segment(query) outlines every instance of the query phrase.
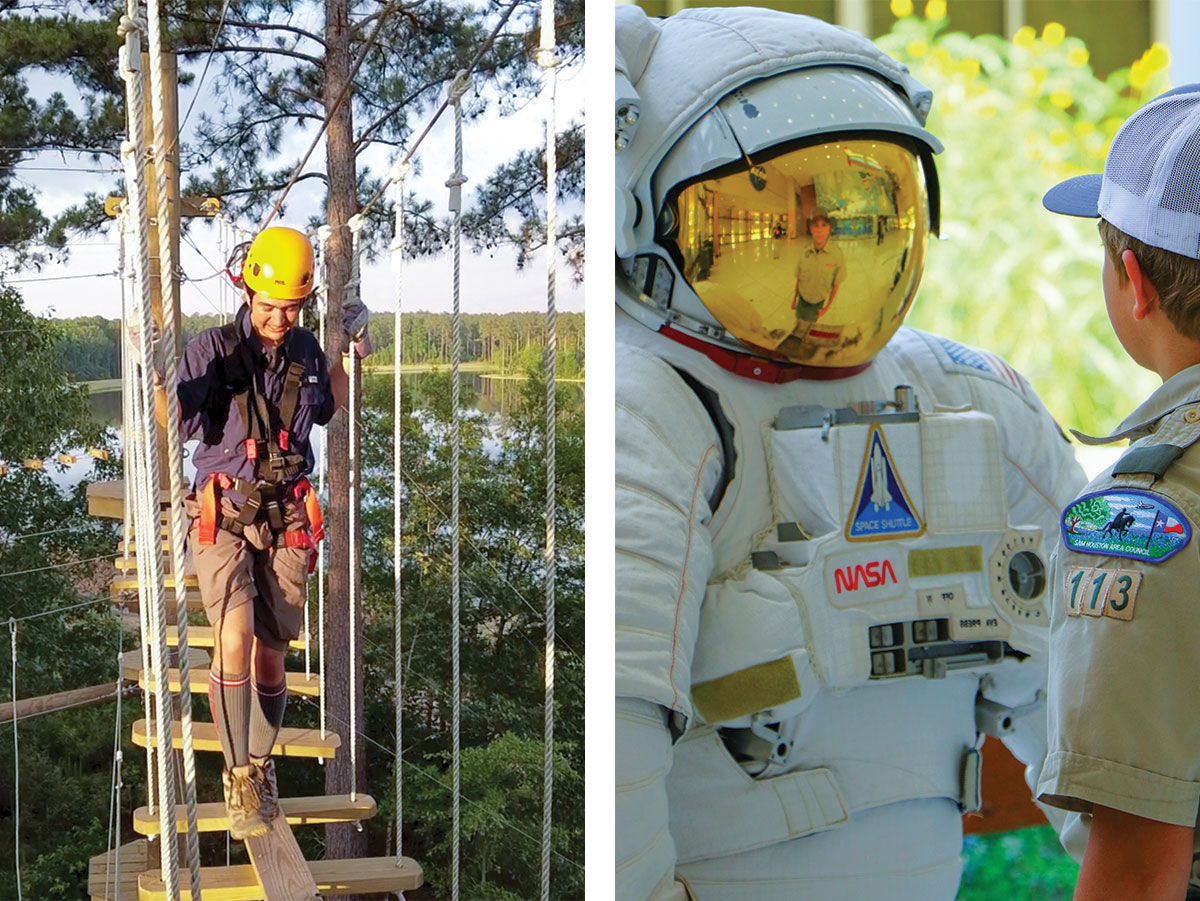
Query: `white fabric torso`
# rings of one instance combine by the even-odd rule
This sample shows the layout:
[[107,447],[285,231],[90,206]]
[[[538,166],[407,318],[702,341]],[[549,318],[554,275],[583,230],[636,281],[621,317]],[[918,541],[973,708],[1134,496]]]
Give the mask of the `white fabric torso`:
[[[640,424],[664,420],[659,432],[674,436],[696,409],[695,392],[661,362],[686,373],[715,394],[734,434],[732,476],[714,515],[690,531],[679,584],[664,592],[637,578],[640,554],[625,554],[670,531],[648,508],[628,511],[618,491],[618,696],[643,698],[675,711],[691,725],[676,744],[666,787],[678,866],[700,894],[747,897],[774,878],[808,893],[825,884],[835,898],[863,886],[863,854],[892,879],[919,871],[911,897],[950,897],[934,886],[957,885],[964,755],[976,745],[975,700],[982,674],[988,674],[989,696],[1012,706],[1028,702],[1044,680],[1045,607],[1015,596],[1008,575],[1009,558],[1026,549],[1048,558],[1042,535],[1053,541],[1057,506],[1081,480],[1068,448],[1029,387],[996,359],[912,330],[901,330],[866,371],[842,380],[765,384],[733,375],[698,353],[652,332],[618,312],[618,400]],[[792,745],[785,759],[752,778],[734,758],[718,727],[779,735]],[[814,406],[834,411],[865,402],[891,401],[901,384],[915,391],[921,416],[884,415],[823,427]],[[897,674],[932,649],[1003,640],[1031,657],[994,662],[953,656],[944,674],[932,653],[925,674]],[[617,473],[660,470],[662,454],[649,439],[622,445],[619,420]],[[880,807],[909,806],[935,833],[897,829],[880,845]],[[700,478],[690,471],[681,482],[712,485],[711,447],[721,442],[710,426],[708,456],[676,446],[680,461],[700,460]],[[636,388],[621,378],[623,356],[657,378]],[[738,676],[757,684],[738,705]],[[763,690],[772,700],[767,708],[749,709]],[[670,477],[648,475],[670,495]]]

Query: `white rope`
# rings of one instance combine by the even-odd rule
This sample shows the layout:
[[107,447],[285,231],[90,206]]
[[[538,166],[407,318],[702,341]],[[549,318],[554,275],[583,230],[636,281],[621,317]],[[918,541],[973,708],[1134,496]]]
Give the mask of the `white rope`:
[[[125,367],[122,371],[123,423],[127,467],[125,483],[124,514],[126,523],[125,540],[126,551],[135,537],[135,524],[144,521],[142,505],[143,493],[140,488],[146,477],[142,461],[144,448],[136,425],[142,421],[142,396],[135,379],[135,363],[128,339],[132,317],[132,296],[138,289],[137,272],[141,259],[135,254],[126,258],[127,279],[134,282],[134,288],[127,296],[123,294],[122,327]],[[157,789],[154,742],[157,726],[157,719],[148,680],[142,680],[142,697],[147,726],[146,763],[148,810],[152,817],[157,809]],[[150,672],[150,650],[147,638],[150,632],[148,603],[139,599],[138,607],[142,672]],[[140,556],[135,559],[139,585],[147,584],[149,579],[147,559]],[[123,231],[127,230],[129,218],[132,214],[127,202],[123,218]],[[131,184],[131,173],[125,177]]]
[[402,320],[404,232],[403,221],[404,199],[404,178],[411,166],[399,160],[392,170],[392,180],[395,186],[394,210],[395,214],[394,234],[390,247],[395,289],[394,345],[393,492],[394,652],[394,717],[395,747],[394,758],[395,832],[395,853],[397,866],[401,866],[402,850],[402,708],[403,699],[402,628],[402,559],[403,555],[402,478]]
[[17,649],[16,645],[17,627],[15,619],[10,618],[9,623],[11,635],[11,696],[13,708],[14,788],[14,802],[13,806],[14,822],[14,860],[18,901],[23,898],[21,880],[20,853],[20,770],[19,747],[16,704],[17,700]]
[[554,0],[543,0],[541,8],[541,43],[538,63],[545,71],[544,97],[546,106],[546,230],[547,281],[546,346],[545,476],[546,484],[545,523],[546,535],[544,559],[545,581],[545,662],[543,814],[541,876],[541,900],[548,901],[550,893],[552,830],[554,723],[555,629],[555,589],[556,567],[555,543],[556,485],[556,223],[556,90],[558,60],[555,51]]
[[[157,640],[151,643],[151,661],[156,688],[159,737],[157,752],[160,802],[160,870],[169,900],[179,901],[178,856],[174,803],[174,765],[170,744],[172,711],[169,701],[166,669],[165,596],[162,556],[157,551],[159,516],[150,517],[151,507],[156,515],[160,480],[152,380],[153,362],[153,323],[150,298],[147,194],[140,148],[144,146],[141,81],[133,66],[140,63],[136,0],[127,0],[128,14],[121,19],[126,39],[122,73],[126,78],[129,139],[122,144],[130,205],[136,212],[138,290],[133,294],[134,322],[139,331],[142,407],[138,440],[144,441],[143,466],[145,476],[133,488],[144,496],[136,509],[142,514],[136,530],[142,545],[155,548],[151,553],[138,553],[139,564],[146,559],[151,579],[138,585],[142,605],[149,603]],[[158,26],[155,5],[152,0],[150,31],[151,55],[154,59]],[[152,63],[152,91],[162,91],[161,76]],[[172,267],[162,266],[164,288],[171,283]],[[170,239],[160,249],[170,259]],[[160,219],[166,217],[165,203]]]
[[[348,594],[349,628],[349,662],[350,774],[350,801],[355,802],[357,795],[357,680],[355,674],[357,663],[357,629],[359,618],[359,566],[357,545],[358,479],[359,471],[358,448],[358,360],[353,337],[351,337],[349,359],[348,385],[349,445],[347,466],[348,476],[348,522],[349,590]],[[347,223],[352,238],[351,259],[351,278],[346,286],[348,299],[358,302],[360,295],[361,261],[361,231],[364,223],[363,216],[356,214]]]
[[[319,721],[322,741],[326,737],[325,625],[326,547],[326,541],[318,544],[318,643],[319,697]],[[320,313],[318,322],[320,346],[324,349],[326,326],[325,322],[328,306],[327,266],[328,256],[328,242],[332,231],[328,225],[324,225],[317,231],[321,250],[321,278]],[[324,499],[328,449],[328,427],[322,427],[320,438],[320,458],[318,472],[318,494]],[[320,763],[324,765],[324,758],[320,758]]]
[[460,603],[461,596],[460,565],[460,477],[461,423],[459,378],[461,355],[460,290],[462,185],[467,181],[463,173],[462,120],[461,98],[469,86],[466,72],[460,70],[450,88],[450,100],[454,107],[455,137],[454,173],[446,184],[450,189],[449,208],[452,214],[453,282],[452,346],[453,350],[452,383],[452,564],[452,765],[453,803],[452,901],[459,901],[460,830]]
[[[175,279],[176,265],[169,207],[167,151],[176,143],[177,135],[167,135],[166,111],[167,87],[163,82],[162,24],[159,0],[147,0],[152,117],[154,128],[154,152],[157,187],[157,220],[162,308],[163,387],[167,403],[167,463],[171,513],[168,531],[171,549],[171,569],[174,579],[180,684],[179,699],[182,744],[183,784],[187,821],[186,848],[191,880],[192,899],[201,895],[201,876],[196,804],[196,775],[193,738],[188,629],[187,589],[184,576],[187,523],[183,503],[184,493],[182,443],[178,427],[180,415],[177,387],[176,336],[179,332],[179,301]],[[165,662],[168,658],[164,594],[162,598],[163,610],[156,614],[156,637],[163,665],[162,683],[156,682],[156,690],[171,704]],[[175,832],[175,812],[169,810],[171,830]],[[153,546],[154,556],[160,556],[157,539]],[[163,741],[169,746],[170,734],[164,733]],[[143,372],[143,378],[148,380],[151,374]]]

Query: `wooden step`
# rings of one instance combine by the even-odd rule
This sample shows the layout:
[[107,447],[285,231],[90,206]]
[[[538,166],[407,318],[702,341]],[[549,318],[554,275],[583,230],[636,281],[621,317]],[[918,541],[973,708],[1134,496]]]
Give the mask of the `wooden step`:
[[[343,795],[284,798],[280,799],[280,809],[290,824],[299,825],[362,821],[373,817],[377,810],[376,802],[371,796],[359,793],[353,802],[348,794]],[[200,832],[227,831],[228,823],[224,802],[197,803],[197,825]],[[138,807],[133,814],[133,829],[144,836],[158,835],[160,829],[158,811],[151,815],[147,807]],[[178,832],[187,832],[186,806],[178,805],[175,812]]]
[[[413,891],[424,883],[420,865],[410,858],[400,858],[400,867],[395,856],[345,860],[311,861],[307,863],[318,890],[324,896]],[[205,901],[265,901],[266,896],[252,865],[201,868],[201,884]],[[166,901],[166,891],[157,871],[142,874],[138,883],[138,901]],[[180,878],[181,900],[191,898],[189,881],[184,870]]]
[[[214,644],[214,635],[213,628],[209,626],[188,625],[188,639],[189,647],[211,648]],[[306,647],[307,639],[303,632],[298,638],[289,643],[289,650],[302,651]],[[167,633],[168,645],[173,647],[178,645],[178,631],[176,626],[168,626]]]
[[[114,596],[118,596],[124,592],[138,592],[139,585],[137,577],[131,578],[114,578],[111,587],[111,592]],[[198,589],[198,580],[195,574],[185,574],[185,586],[190,589]],[[167,574],[164,579],[168,591],[173,591],[175,583],[174,576]]]
[[[114,603],[123,606],[128,610],[136,613],[140,608],[140,596],[135,594],[124,594],[123,592],[114,590],[112,594]],[[203,611],[204,607],[199,590],[195,588],[189,588],[186,592],[187,607],[189,611]],[[166,603],[169,622],[173,621],[176,609],[176,604],[173,586],[166,591]]]
[[[145,838],[122,845],[117,851],[104,853],[90,858],[88,872],[88,895],[92,901],[138,901],[138,877],[149,868],[158,864],[158,850],[154,849],[152,857],[149,843]],[[117,875],[120,879],[120,885],[115,884]],[[119,867],[117,860],[119,854]]]
[[[318,729],[282,728],[272,752],[273,756],[334,758],[341,743],[340,735],[329,730],[323,740]],[[196,751],[221,751],[215,725],[207,722],[193,722],[193,744]],[[144,748],[147,743],[147,724],[144,718],[133,723],[132,740],[137,745]],[[175,721],[172,725],[172,747],[182,749],[182,725]]]
[[[312,697],[320,697],[318,674],[309,675],[296,672],[286,672],[288,694]],[[210,671],[208,667],[189,669],[189,682],[192,693],[207,693],[208,689]],[[123,668],[123,675],[130,680],[137,680],[139,687],[154,690],[155,684],[152,673],[143,675],[139,662],[137,667]],[[180,690],[180,671],[176,668],[168,668],[169,692],[177,694]]]

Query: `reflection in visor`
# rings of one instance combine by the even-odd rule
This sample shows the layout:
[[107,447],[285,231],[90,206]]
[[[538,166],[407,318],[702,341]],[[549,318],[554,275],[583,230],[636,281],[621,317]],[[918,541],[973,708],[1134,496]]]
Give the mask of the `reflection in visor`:
[[929,227],[926,189],[921,162],[912,152],[891,143],[862,139],[802,148],[761,163],[691,183],[667,197],[678,223],[659,242],[673,250],[683,275],[716,319],[739,341],[780,360],[826,367],[854,366],[872,358],[901,324],[920,279]]

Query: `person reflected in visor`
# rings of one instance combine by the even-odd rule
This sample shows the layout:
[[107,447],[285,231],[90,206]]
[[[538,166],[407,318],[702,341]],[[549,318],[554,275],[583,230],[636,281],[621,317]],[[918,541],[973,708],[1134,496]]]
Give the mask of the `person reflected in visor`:
[[832,223],[827,211],[818,206],[813,208],[808,220],[810,237],[802,241],[800,257],[796,269],[796,283],[792,301],[792,308],[796,314],[797,326],[802,322],[815,322],[831,304],[845,278],[845,262],[842,250],[830,242]]

